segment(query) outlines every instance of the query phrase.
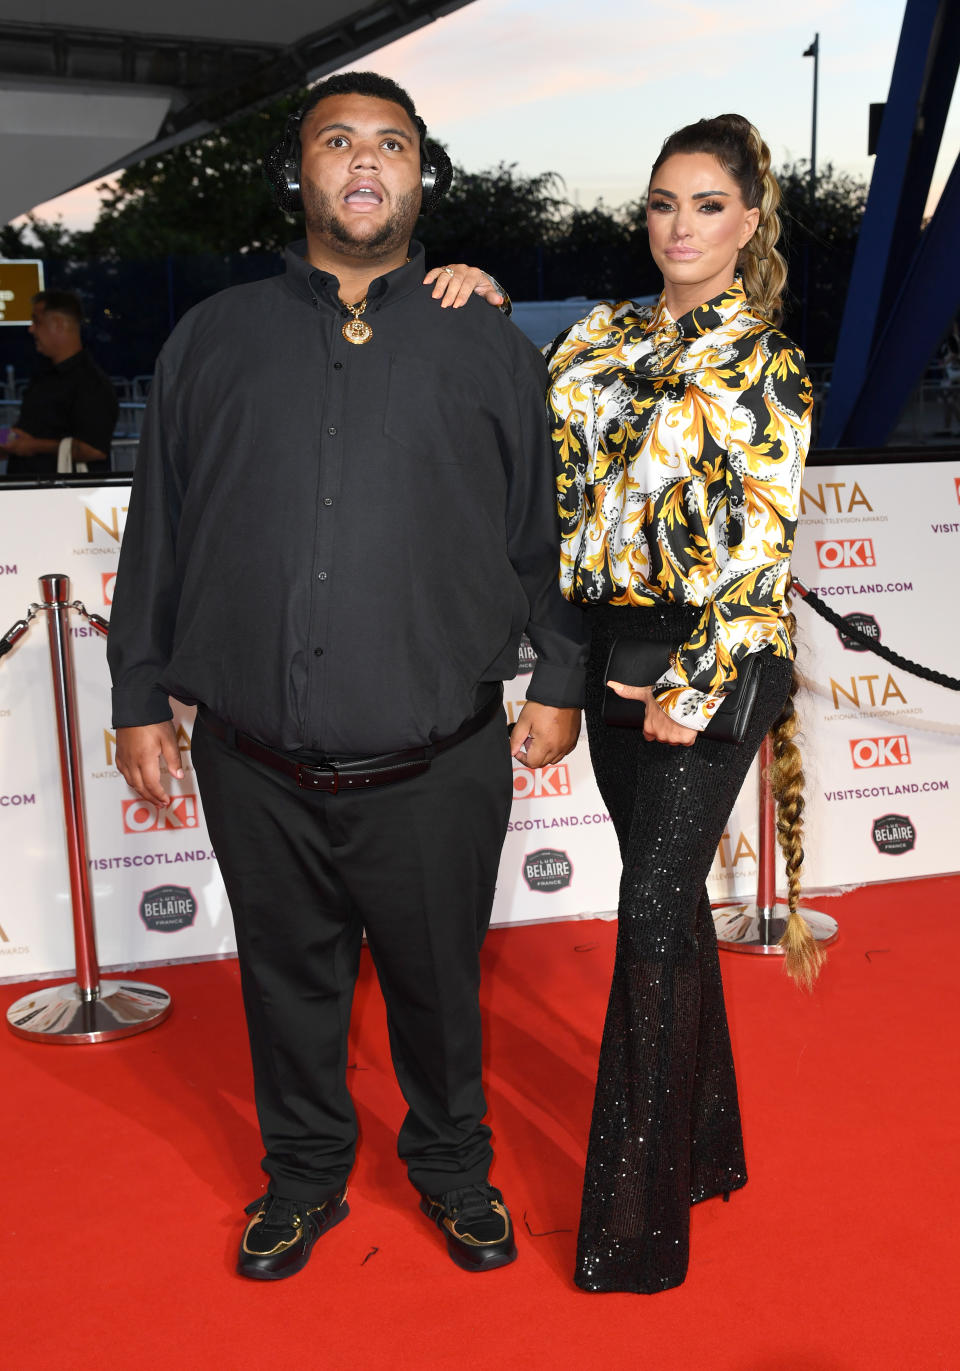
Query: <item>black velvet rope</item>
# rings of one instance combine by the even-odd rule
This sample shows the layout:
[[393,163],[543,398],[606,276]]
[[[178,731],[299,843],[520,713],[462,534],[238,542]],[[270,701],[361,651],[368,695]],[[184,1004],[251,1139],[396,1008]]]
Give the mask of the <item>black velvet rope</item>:
[[925,667],[912,661],[872,638],[845,620],[827,605],[816,593],[802,585],[797,579],[792,578],[792,587],[811,608],[832,625],[844,636],[864,645],[867,649],[909,673],[952,690],[960,690],[960,680],[933,669]]

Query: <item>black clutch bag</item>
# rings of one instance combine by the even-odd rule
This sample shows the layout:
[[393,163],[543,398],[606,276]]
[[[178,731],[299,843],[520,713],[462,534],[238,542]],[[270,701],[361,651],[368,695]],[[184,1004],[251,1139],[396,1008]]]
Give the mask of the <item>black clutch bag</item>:
[[[738,663],[736,681],[732,690],[727,693],[702,735],[713,740],[737,744],[742,742],[756,698],[759,683],[760,653],[751,653]],[[618,637],[611,648],[604,678],[633,686],[652,685],[668,668],[673,648],[671,644]],[[643,728],[645,708],[642,701],[623,698],[606,685],[601,717],[606,724],[619,727]]]

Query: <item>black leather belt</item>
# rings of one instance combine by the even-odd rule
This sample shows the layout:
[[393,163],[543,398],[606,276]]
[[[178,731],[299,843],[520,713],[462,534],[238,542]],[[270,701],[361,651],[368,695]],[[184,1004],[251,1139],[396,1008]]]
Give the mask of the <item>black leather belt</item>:
[[205,707],[201,707],[199,719],[215,736],[245,755],[293,779],[301,789],[335,794],[344,790],[356,790],[391,784],[422,774],[429,769],[433,757],[463,741],[484,727],[501,708],[501,693],[498,689],[481,709],[452,734],[424,747],[359,759],[330,759],[316,765],[298,761],[287,753],[270,747],[235,729]]

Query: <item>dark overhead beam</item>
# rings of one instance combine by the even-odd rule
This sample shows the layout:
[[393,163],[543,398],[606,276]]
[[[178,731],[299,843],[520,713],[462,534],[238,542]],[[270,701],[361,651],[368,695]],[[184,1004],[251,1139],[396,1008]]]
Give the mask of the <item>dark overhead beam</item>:
[[155,142],[138,149],[122,161],[94,174],[105,174],[206,132],[229,119],[250,110],[354,60],[470,2],[466,0],[385,0],[308,34],[289,45],[190,39],[117,30],[9,22],[0,24],[0,82],[26,80],[154,86],[176,94]]
[[[317,23],[337,11],[340,17],[290,43],[231,40],[227,31],[200,39],[126,29],[93,28],[88,25],[0,21],[0,89],[86,96],[139,93],[164,99],[167,114],[154,137],[104,165],[84,165],[79,156],[71,163],[74,181],[44,188],[46,198],[112,174],[199,137],[331,72],[361,61],[367,54],[462,7],[472,0],[366,0],[348,7],[344,0],[315,0],[304,12]],[[149,23],[151,13],[142,0],[129,0],[117,10],[127,24]]]
[[283,49],[280,44],[219,42],[100,29],[20,23],[0,23],[0,81],[15,80],[138,84],[196,91],[248,76]]

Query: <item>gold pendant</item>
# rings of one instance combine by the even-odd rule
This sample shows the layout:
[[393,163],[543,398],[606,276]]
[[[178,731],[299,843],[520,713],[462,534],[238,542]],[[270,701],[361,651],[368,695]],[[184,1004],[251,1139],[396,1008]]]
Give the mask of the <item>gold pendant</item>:
[[357,318],[353,318],[344,323],[342,327],[342,335],[348,341],[357,345],[362,345],[369,341],[372,336],[372,329],[368,324]]

